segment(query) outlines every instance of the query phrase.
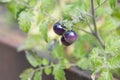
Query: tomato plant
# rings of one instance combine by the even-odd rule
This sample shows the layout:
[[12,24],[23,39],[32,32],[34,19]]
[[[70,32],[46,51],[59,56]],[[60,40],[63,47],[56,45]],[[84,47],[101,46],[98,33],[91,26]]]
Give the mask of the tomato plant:
[[[24,71],[20,76],[23,80],[33,80],[31,79],[37,80],[41,80],[42,78],[42,74],[44,71],[47,75],[51,74],[54,75],[55,80],[66,80],[65,76],[64,69],[67,69],[73,66],[77,66],[83,69],[84,70],[88,70],[92,71],[92,75],[91,76],[92,80],[95,80],[97,72],[101,75],[98,78],[98,80],[114,80],[114,74],[118,74],[120,73],[115,70],[119,70],[120,66],[120,22],[119,24],[120,16],[120,9],[117,0],[6,0],[4,1],[8,1],[8,9],[9,9],[11,13],[17,21],[19,25],[19,28],[24,31],[27,35],[27,37],[25,41],[22,46],[20,46],[18,50],[25,50],[26,52],[26,57],[30,63],[34,68],[31,68]],[[50,55],[52,59],[52,62],[48,57],[44,58],[40,55],[40,51],[44,51],[45,53],[44,54]],[[53,61],[57,59],[57,63]]]

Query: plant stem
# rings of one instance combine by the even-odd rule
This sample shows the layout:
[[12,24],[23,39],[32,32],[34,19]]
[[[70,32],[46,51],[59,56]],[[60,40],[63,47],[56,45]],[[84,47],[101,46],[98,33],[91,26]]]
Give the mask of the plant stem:
[[98,32],[96,23],[95,16],[94,6],[94,2],[95,1],[91,0],[91,7],[92,13],[92,17],[94,28],[95,34],[99,33]]
[[85,30],[81,28],[74,27],[75,29],[80,30],[84,32],[92,35],[92,33]]
[[93,31],[91,26],[89,22],[88,21],[87,19],[86,22],[92,34],[95,32]]
[[[94,32],[93,33],[94,37],[98,40],[104,50],[105,50],[105,44],[98,31],[95,18],[95,11],[94,6],[94,2],[95,1],[91,0],[91,6],[92,14],[91,12],[92,16],[92,19],[94,28]],[[104,53],[104,66],[106,66],[106,70],[109,71],[107,60],[107,55],[108,54]],[[106,80],[108,80],[108,76],[107,75]],[[99,72],[99,69],[98,70]]]
[[99,33],[95,34],[97,36],[95,36],[101,45],[104,50],[105,48],[105,44]]
[[95,18],[95,13],[94,6],[94,2],[95,1],[91,0],[91,9],[92,11],[91,15],[92,13],[92,18],[94,29],[93,35],[94,35],[101,45],[104,50],[105,48],[105,44],[98,31]]
[[96,10],[101,6],[107,2],[109,0],[104,0],[101,4],[96,7],[95,10]]
[[54,21],[58,21],[56,20],[58,19],[52,16],[46,11],[44,9],[43,13],[47,16]]

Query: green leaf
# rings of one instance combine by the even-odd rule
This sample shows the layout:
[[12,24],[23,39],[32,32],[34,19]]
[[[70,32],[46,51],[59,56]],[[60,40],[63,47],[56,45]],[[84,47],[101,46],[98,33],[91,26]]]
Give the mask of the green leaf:
[[[74,49],[74,53],[76,53],[72,55],[79,59],[80,58],[86,56],[88,52],[89,52],[91,47],[95,45],[96,47],[98,45],[97,40],[93,40],[95,39],[93,38],[88,34],[84,34],[86,35],[80,35],[82,36],[78,37],[77,41],[74,43],[76,48]],[[86,47],[87,47],[87,48],[86,49]]]
[[20,13],[18,20],[20,22],[18,22],[20,26],[20,29],[27,33],[28,32],[30,28],[33,15],[29,12],[25,11],[24,11]]
[[61,45],[57,45],[53,50],[52,54],[54,58],[59,58],[60,59],[64,57],[63,46]]
[[49,60],[45,58],[43,58],[42,63],[44,65],[48,65],[49,64]]
[[97,4],[100,5],[100,1],[102,0],[97,0]]
[[42,70],[40,71],[35,72],[33,80],[42,80]]
[[53,75],[55,76],[55,80],[66,80],[65,75],[65,73],[63,69],[62,70],[60,65],[56,65],[53,69]]
[[120,54],[116,55],[114,57],[110,58],[108,62],[109,68],[113,69],[120,68]]
[[51,68],[45,68],[44,70],[45,74],[50,75],[52,71]]
[[111,53],[112,56],[114,56],[120,53],[120,36],[117,36],[112,35],[108,36],[106,40],[106,46],[107,44],[106,49],[107,54],[108,53]]
[[43,37],[46,42],[48,42],[48,34],[47,36],[48,27],[46,26],[44,26],[41,31]]
[[37,66],[41,64],[37,61],[35,53],[31,53],[27,51],[26,52],[26,57],[29,62],[33,67],[37,67]]
[[[120,19],[120,14],[119,16],[120,12],[120,8],[119,10],[120,7],[118,6],[117,6],[112,10],[112,14],[111,15],[113,16],[114,20],[115,20],[119,21]],[[117,24],[118,30],[120,25],[118,25]],[[120,36],[120,31],[119,34]]]
[[103,71],[101,74],[101,75],[98,80],[113,80],[113,77],[111,72],[109,71]]
[[25,70],[20,76],[21,79],[24,80],[31,80],[33,76],[34,72],[35,71],[31,68],[29,68]]
[[82,58],[84,59],[79,60],[77,63],[78,66],[83,69],[90,69],[90,62],[88,61],[91,61],[87,58]]
[[92,66],[91,69],[94,70],[98,69],[98,67],[101,67],[103,65],[104,61],[103,62],[103,57],[105,53],[106,52],[102,49],[97,48],[93,48],[92,51],[89,56],[89,61]]
[[24,50],[37,49],[37,50],[44,49],[44,45],[46,45],[44,43],[46,42],[42,42],[41,35],[32,35],[28,36],[28,37],[23,44],[24,45],[22,45],[17,49],[20,51]]
[[50,20],[49,18],[48,20],[42,21],[41,22],[39,25],[40,27],[40,31],[44,40],[47,42],[48,42],[48,33],[47,35],[48,31],[48,27],[50,23],[49,19]]
[[115,8],[115,7],[117,4],[117,0],[109,0],[109,5],[110,3],[111,8]]
[[10,2],[8,5],[8,9],[12,16],[12,17],[16,19],[17,16],[16,16],[19,10],[16,3],[16,6],[14,3]]
[[64,58],[63,61],[63,65],[61,62],[61,66],[62,65],[67,69],[69,69],[71,66],[70,61],[68,59]]
[[120,27],[119,25],[116,29],[117,34],[120,35]]
[[[107,35],[110,35],[112,30],[113,32],[117,27],[118,26],[117,21],[116,21],[112,18],[109,16],[111,12],[105,17],[105,20],[107,21],[105,21],[100,30],[101,30],[101,34],[104,35],[104,38],[108,38],[109,36]],[[107,13],[107,12],[106,11],[106,13]],[[105,27],[104,28],[104,26],[105,26]],[[105,37],[105,35],[106,35],[106,36]]]

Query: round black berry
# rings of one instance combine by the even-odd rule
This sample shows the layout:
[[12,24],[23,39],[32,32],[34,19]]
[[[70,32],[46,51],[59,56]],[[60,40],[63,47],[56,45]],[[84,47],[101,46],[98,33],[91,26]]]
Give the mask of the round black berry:
[[72,30],[67,30],[69,31],[65,32],[64,37],[66,42],[71,43],[75,42],[77,40],[78,36],[79,35],[75,34],[77,33]]
[[63,35],[66,30],[66,27],[62,25],[58,22],[54,24],[53,29],[55,33],[59,35]]
[[66,46],[72,45],[70,44],[72,43],[68,43],[65,39],[63,35],[61,38],[61,40],[62,44]]

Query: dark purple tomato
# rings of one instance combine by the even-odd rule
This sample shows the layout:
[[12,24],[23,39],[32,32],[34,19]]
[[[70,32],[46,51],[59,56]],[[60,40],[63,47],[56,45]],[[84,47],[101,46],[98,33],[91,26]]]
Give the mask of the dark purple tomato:
[[71,30],[67,30],[69,31],[65,32],[64,37],[66,42],[71,43],[75,42],[77,40],[78,36],[75,31]]
[[66,46],[72,45],[70,44],[72,43],[68,43],[65,39],[63,35],[61,38],[61,40],[62,44]]
[[59,35],[63,35],[66,30],[66,27],[62,25],[58,22],[54,24],[53,29],[55,33]]

